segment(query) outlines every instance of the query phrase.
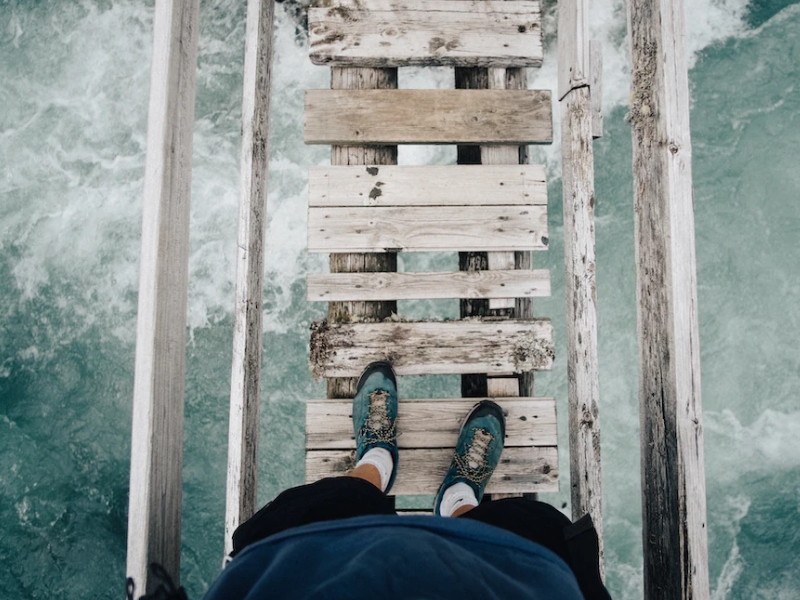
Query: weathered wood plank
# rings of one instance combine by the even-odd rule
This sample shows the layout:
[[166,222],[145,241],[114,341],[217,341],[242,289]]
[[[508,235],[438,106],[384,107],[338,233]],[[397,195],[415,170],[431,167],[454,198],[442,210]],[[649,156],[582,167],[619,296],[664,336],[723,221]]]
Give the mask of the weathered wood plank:
[[571,90],[590,85],[591,60],[589,46],[590,41],[589,30],[589,0],[558,0],[558,100],[562,100]]
[[475,165],[423,166],[373,166],[366,167],[310,167],[309,172],[309,207],[378,206],[453,206],[476,205],[547,205],[547,189],[545,168],[541,165],[518,165],[488,166]]
[[[558,492],[558,466],[557,447],[513,447],[504,449],[499,465],[487,485],[486,493],[507,493]],[[399,467],[396,481],[392,491],[392,495],[431,495],[435,494],[449,466],[453,449],[440,448],[436,449],[401,449],[398,461]],[[344,450],[314,450],[306,453],[306,482],[310,483],[326,477],[343,475],[355,466],[354,451]]]
[[[401,399],[398,408],[399,448],[436,448],[455,447],[462,422],[477,400],[471,399]],[[494,401],[502,407],[506,416],[506,447],[521,446],[557,446],[557,441],[555,400],[551,398],[511,398],[493,397]],[[352,416],[352,401],[348,399],[341,400],[309,401],[306,405],[306,449],[355,449]],[[515,378],[497,380],[518,383]]]
[[[398,85],[398,74],[396,68],[377,69],[357,68],[332,68],[331,73],[331,87],[335,89],[395,89]],[[385,165],[397,165],[397,146],[335,146],[331,146],[331,164],[335,166],[360,165],[380,166]],[[345,272],[397,271],[397,253],[377,253],[361,254],[350,253],[346,254],[330,254],[330,273]],[[330,302],[328,314],[330,322],[347,321],[354,318],[383,319],[397,312],[397,303],[392,300],[378,302],[362,301]],[[356,378],[329,378],[327,382],[327,393],[330,398],[352,398],[355,393]]]
[[602,104],[603,86],[602,87],[603,78],[602,43],[597,40],[590,40],[590,47],[591,71],[590,87],[592,110],[592,138],[597,139],[602,138],[604,125]]
[[514,397],[519,397],[519,381],[518,377],[489,377],[487,380],[487,395],[491,398]]
[[545,319],[526,321],[509,320],[497,321],[472,319],[458,321],[394,322],[338,324],[324,322],[312,323],[311,350],[311,368],[315,377],[355,377],[371,362],[385,359],[392,362],[397,374],[502,373],[550,369],[554,356],[551,322]]
[[[514,252],[489,252],[487,257],[490,270],[495,270],[514,269],[515,263],[515,256]],[[512,296],[507,296],[503,298],[491,298],[489,302],[489,308],[493,310],[498,309],[509,308],[513,309],[515,306],[515,298]]]
[[403,2],[396,0],[337,0],[324,3],[323,7],[309,9],[309,41],[311,61],[315,64],[339,66],[386,67],[423,66],[491,66],[540,67],[543,59],[540,2],[523,1],[507,2],[486,0],[479,3],[454,0],[410,0]]
[[180,578],[183,426],[191,180],[199,7],[199,0],[168,2],[160,0],[155,3],[153,56],[159,58],[152,61],[145,171],[133,407],[126,572],[142,595],[153,593],[157,581],[148,574],[148,564],[159,562],[178,585]]
[[249,0],[245,44],[240,194],[233,349],[231,382],[225,532],[225,556],[233,550],[232,536],[235,529],[254,514],[257,507],[257,470],[260,393],[265,232],[266,228],[269,120],[274,2],[270,0]]
[[308,220],[308,251],[313,252],[454,251],[465,250],[489,251],[542,250],[547,248],[547,220],[546,207],[495,206],[444,208],[438,207],[378,207],[310,208]]
[[599,407],[599,372],[597,342],[596,256],[595,249],[594,208],[595,201],[590,88],[583,87],[571,91],[561,102],[562,122],[562,182],[564,225],[568,392],[569,402],[570,468],[572,514],[574,521],[588,513],[592,517],[599,535],[602,560],[602,492]]
[[632,126],[639,349],[644,567],[644,594],[646,599],[681,600],[708,600],[709,588],[703,429],[692,176],[692,154],[683,1],[632,0],[627,4],[632,60],[632,80],[630,120]]
[[499,270],[491,271],[368,273],[307,274],[307,300],[314,301],[364,300],[369,301],[423,299],[518,297],[545,297],[550,295],[550,274],[548,270]]
[[522,90],[307,90],[305,101],[305,143],[312,144],[530,144],[552,142],[552,119],[551,96],[550,91]]

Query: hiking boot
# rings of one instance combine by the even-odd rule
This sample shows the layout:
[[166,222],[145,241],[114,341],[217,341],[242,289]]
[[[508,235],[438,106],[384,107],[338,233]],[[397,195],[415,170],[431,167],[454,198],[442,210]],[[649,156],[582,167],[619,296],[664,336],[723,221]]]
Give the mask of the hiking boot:
[[356,462],[362,458],[367,451],[373,448],[384,448],[391,454],[393,461],[393,470],[385,491],[387,494],[392,486],[396,477],[398,464],[397,435],[396,423],[398,408],[396,377],[390,363],[381,361],[369,364],[360,377],[356,389],[356,394],[353,401],[353,421],[356,444]]
[[502,409],[495,403],[489,400],[483,400],[474,406],[463,422],[451,464],[438,491],[435,502],[435,515],[441,516],[441,502],[445,490],[456,483],[465,483],[473,490],[479,503],[482,499],[487,483],[498,463],[502,452],[505,435],[505,423]]

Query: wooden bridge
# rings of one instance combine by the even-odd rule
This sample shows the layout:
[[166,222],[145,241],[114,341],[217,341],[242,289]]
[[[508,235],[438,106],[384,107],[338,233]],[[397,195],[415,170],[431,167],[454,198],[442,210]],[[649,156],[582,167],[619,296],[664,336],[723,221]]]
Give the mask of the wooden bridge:
[[[446,470],[462,417],[478,398],[491,397],[505,409],[508,424],[504,455],[486,491],[494,497],[559,490],[555,399],[534,396],[534,371],[551,368],[556,351],[550,321],[534,317],[534,298],[550,294],[550,273],[534,267],[534,253],[549,247],[545,167],[528,164],[528,145],[553,142],[553,100],[560,106],[566,285],[570,476],[573,517],[591,513],[602,538],[592,139],[602,135],[600,52],[588,36],[588,0],[559,1],[559,79],[557,99],[547,90],[528,90],[526,70],[543,65],[542,22],[539,2],[526,0],[322,0],[308,11],[311,61],[331,68],[331,89],[306,92],[305,142],[331,145],[331,165],[309,171],[308,251],[330,254],[330,272],[307,275],[308,301],[329,302],[328,318],[312,325],[310,362],[314,376],[327,378],[327,398],[308,401],[306,424],[306,481],[345,473],[354,463],[351,405],[357,375],[372,360],[391,360],[398,375],[461,374],[461,398],[402,398],[400,402],[400,466],[394,494],[434,494]],[[680,55],[681,2],[631,0],[634,64],[634,130],[637,189],[642,372],[643,384],[643,471],[650,493],[645,495],[646,587],[650,598],[708,598],[696,327],[693,231],[686,232],[689,146],[684,55]],[[157,0],[150,116],[134,412],[128,559],[128,574],[149,585],[144,566],[157,559],[175,576],[179,575],[183,352],[188,254],[188,219],[198,0]],[[262,301],[273,1],[249,0],[245,60],[241,196],[225,539],[227,553],[234,528],[255,512],[262,333]],[[398,67],[452,67],[455,90],[398,90]],[[398,315],[397,300],[459,299],[461,319],[409,321]],[[399,144],[456,144],[457,165],[397,166]],[[458,253],[458,272],[397,272],[398,252]],[[672,60],[670,69],[653,68],[652,56],[641,56],[640,47]],[[648,402],[659,391],[669,409],[658,413]],[[663,461],[667,448],[678,446],[677,461]],[[689,358],[675,367],[669,353]],[[666,151],[651,141],[670,138]]]

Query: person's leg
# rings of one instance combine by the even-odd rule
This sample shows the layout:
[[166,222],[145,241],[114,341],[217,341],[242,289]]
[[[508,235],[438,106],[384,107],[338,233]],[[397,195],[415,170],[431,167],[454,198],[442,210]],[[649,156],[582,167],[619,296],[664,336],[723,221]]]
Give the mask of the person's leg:
[[393,500],[384,493],[391,487],[397,470],[396,426],[397,406],[396,378],[389,363],[373,363],[367,367],[358,382],[353,403],[353,419],[356,444],[356,467],[345,476],[324,479],[315,483],[286,490],[247,521],[238,527],[233,535],[233,557],[250,544],[290,528],[317,522],[370,515],[396,515]]

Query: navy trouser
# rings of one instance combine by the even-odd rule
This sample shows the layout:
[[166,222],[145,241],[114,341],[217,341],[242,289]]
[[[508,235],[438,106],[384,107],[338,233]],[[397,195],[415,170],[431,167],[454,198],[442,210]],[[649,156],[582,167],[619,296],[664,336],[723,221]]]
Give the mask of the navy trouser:
[[[233,535],[233,557],[250,544],[287,529],[317,522],[371,515],[395,515],[394,501],[366,480],[350,477],[325,478],[315,483],[286,490],[236,529]],[[588,516],[574,524],[565,516],[549,504],[523,498],[508,498],[495,501],[484,501],[478,506],[457,518],[472,519],[504,529],[548,548],[570,565],[587,600],[605,600],[610,598],[601,581],[598,566],[598,548],[597,535]]]

